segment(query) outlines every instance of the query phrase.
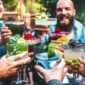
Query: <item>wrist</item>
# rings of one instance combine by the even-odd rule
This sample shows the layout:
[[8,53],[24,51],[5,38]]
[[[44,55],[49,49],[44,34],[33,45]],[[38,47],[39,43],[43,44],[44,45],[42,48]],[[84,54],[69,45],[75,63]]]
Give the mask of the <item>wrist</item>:
[[56,79],[51,79],[53,80],[48,81],[47,85],[62,85],[62,82],[60,80]]
[[47,83],[52,80],[57,80],[62,81],[62,77],[58,76],[59,77],[52,76],[50,77],[46,77],[45,79],[46,83]]

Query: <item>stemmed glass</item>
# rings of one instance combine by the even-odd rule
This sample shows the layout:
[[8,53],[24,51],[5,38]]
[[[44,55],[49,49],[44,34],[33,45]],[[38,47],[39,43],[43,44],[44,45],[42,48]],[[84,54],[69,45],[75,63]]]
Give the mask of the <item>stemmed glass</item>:
[[[26,42],[23,41],[23,37],[22,39],[21,36],[19,34],[15,34],[17,35],[12,36],[9,40],[6,45],[7,49],[7,54],[8,56],[6,57],[10,57],[10,56],[18,54],[28,50],[28,48]],[[27,85],[28,80],[27,82],[26,77],[26,65],[23,65],[21,70],[17,73],[16,78],[15,80],[11,81],[11,85],[23,85],[21,84]],[[27,57],[29,56],[25,56],[23,59]],[[22,40],[19,40],[20,39]]]
[[[28,47],[27,43],[23,43],[23,40],[19,41],[20,42],[22,43],[18,43],[18,38],[19,40],[21,38],[22,39],[23,32],[25,31],[25,23],[22,21],[5,21],[5,25],[9,27],[8,28],[12,31],[12,35],[14,35],[8,40],[6,45],[7,49],[7,54],[9,58],[10,56],[15,55],[21,53],[25,51],[28,51]],[[27,85],[28,83],[28,79],[27,81],[26,77],[27,79],[26,72],[27,65],[23,65],[21,70],[16,74],[16,77],[15,75],[12,82],[11,80],[11,85],[23,85],[21,84]],[[28,57],[27,55],[26,57]]]

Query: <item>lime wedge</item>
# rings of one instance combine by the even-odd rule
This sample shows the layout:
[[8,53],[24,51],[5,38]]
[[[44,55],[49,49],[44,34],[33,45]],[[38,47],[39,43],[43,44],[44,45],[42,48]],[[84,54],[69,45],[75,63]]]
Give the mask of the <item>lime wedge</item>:
[[26,40],[23,38],[19,38],[17,42],[18,43],[26,43]]

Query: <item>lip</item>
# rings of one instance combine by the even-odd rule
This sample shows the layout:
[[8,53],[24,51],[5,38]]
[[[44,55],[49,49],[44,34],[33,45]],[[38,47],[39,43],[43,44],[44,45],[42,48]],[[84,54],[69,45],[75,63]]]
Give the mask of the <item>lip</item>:
[[62,17],[59,19],[63,20],[64,19],[69,19],[66,17]]

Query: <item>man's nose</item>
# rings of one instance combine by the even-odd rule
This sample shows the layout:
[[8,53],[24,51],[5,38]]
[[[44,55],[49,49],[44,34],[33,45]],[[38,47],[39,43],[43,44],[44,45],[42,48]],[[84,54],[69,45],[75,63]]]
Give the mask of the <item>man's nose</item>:
[[62,14],[66,14],[66,10],[64,9],[62,9]]

